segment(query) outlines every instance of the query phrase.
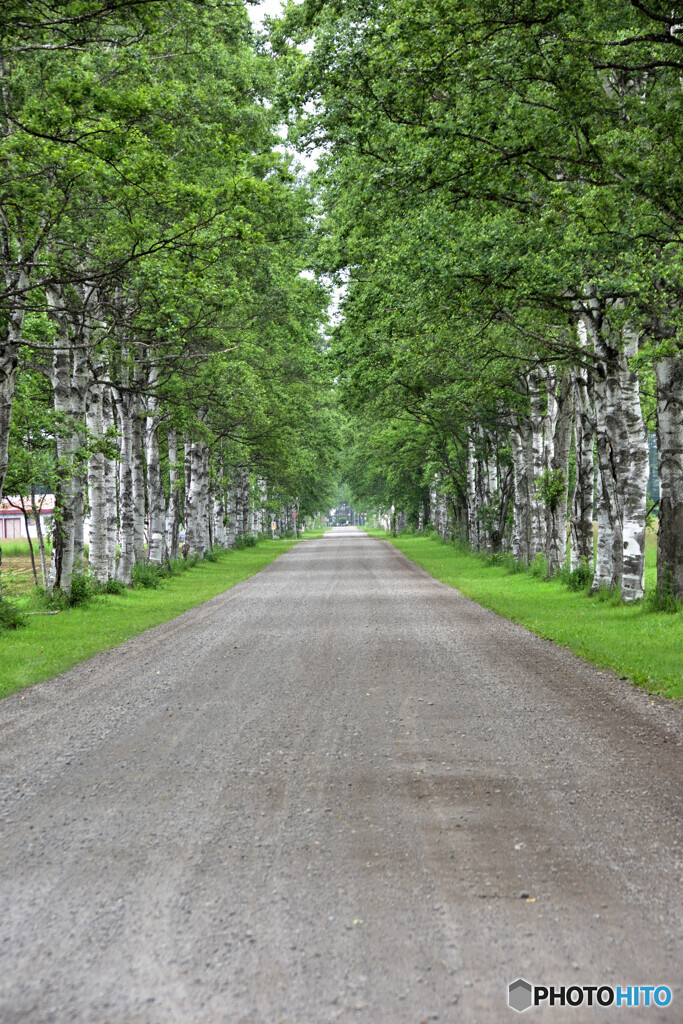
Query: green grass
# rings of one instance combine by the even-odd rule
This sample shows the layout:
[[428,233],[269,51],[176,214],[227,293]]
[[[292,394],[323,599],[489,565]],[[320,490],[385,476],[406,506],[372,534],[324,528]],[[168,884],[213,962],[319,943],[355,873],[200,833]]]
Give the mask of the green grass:
[[[0,547],[2,550],[3,559],[10,557],[30,557],[30,551],[29,544],[27,539],[11,539],[0,541]],[[38,562],[39,556],[38,542],[36,538],[32,538],[33,549],[35,558]],[[45,548],[47,552],[51,552],[51,540],[45,539]]]
[[[367,531],[391,540],[404,554],[442,582],[454,587],[480,604],[528,628],[540,636],[553,641],[595,664],[667,697],[683,697],[683,615],[648,611],[643,601],[630,606],[617,603],[614,599],[600,600],[580,592],[572,592],[559,582],[539,579],[527,573],[510,574],[503,566],[487,565],[484,559],[454,546],[428,537],[403,536],[393,539],[382,531]],[[655,582],[649,564],[645,575],[651,587]],[[650,542],[648,555],[650,561],[654,552]]]
[[[179,575],[165,579],[157,589],[126,590],[121,595],[95,596],[88,604],[49,615],[29,615],[23,628],[0,632],[0,697],[59,674],[97,653],[117,645],[138,634],[212,598],[259,571],[281,554],[294,546],[295,541],[266,541],[251,548],[219,554],[216,562],[201,562]],[[23,598],[16,603],[24,610],[33,610],[30,598]]]

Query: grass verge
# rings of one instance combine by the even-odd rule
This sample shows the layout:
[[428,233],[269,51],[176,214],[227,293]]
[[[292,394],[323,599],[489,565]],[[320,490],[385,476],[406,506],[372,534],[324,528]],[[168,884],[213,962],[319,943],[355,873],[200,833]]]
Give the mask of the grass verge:
[[29,615],[22,629],[0,632],[0,698],[61,673],[99,652],[115,646],[216,596],[259,571],[295,544],[293,540],[269,541],[254,547],[219,553],[215,562],[201,562],[184,573],[165,579],[157,589],[126,589],[122,594],[98,595],[84,605],[48,615]]
[[598,666],[610,669],[655,693],[677,698],[683,697],[683,614],[648,611],[643,602],[625,605],[571,591],[558,581],[540,579],[528,573],[510,573],[505,567],[486,564],[485,560],[458,547],[429,537],[402,536],[391,538],[383,531],[366,531],[390,540],[398,549],[440,581],[454,587],[480,604],[554,642]]

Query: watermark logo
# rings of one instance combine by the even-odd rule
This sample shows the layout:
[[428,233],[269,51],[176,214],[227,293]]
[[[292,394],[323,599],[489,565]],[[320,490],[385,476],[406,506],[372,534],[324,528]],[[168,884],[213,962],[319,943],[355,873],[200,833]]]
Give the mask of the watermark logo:
[[568,986],[536,985],[522,978],[518,978],[508,985],[508,1003],[510,1008],[520,1013],[532,1007],[543,1005],[550,1006],[576,1007],[581,1006],[653,1007],[659,1008],[668,1006],[672,1000],[672,991],[667,985],[644,985],[612,986],[608,985]]
[[522,1012],[533,1005],[533,988],[531,984],[525,980],[520,978],[510,984],[508,999],[510,1007],[518,1012]]

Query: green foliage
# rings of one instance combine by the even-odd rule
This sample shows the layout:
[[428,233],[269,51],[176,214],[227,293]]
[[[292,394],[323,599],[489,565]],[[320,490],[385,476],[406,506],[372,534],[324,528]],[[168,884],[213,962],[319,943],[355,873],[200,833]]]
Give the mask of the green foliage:
[[529,575],[537,579],[549,579],[548,572],[549,567],[547,558],[541,554],[537,554],[531,563],[528,568]]
[[5,631],[16,630],[25,624],[25,617],[17,607],[6,599],[3,599],[0,603],[0,632]]
[[132,584],[134,588],[157,589],[163,580],[158,566],[149,562],[137,561],[133,564],[132,573]]
[[246,534],[242,535],[237,535],[235,542],[235,548],[238,550],[242,550],[256,546],[257,542],[257,538],[251,534]]
[[122,582],[110,577],[106,583],[102,584],[101,590],[103,594],[114,595],[120,595],[126,591],[126,586]]
[[85,571],[81,573],[74,573],[69,591],[65,596],[67,607],[76,607],[85,604],[92,598],[94,591],[89,576]]
[[661,612],[671,614],[677,614],[683,611],[683,603],[674,595],[673,578],[670,573],[665,573],[657,582],[657,587],[652,589],[646,596],[645,603],[648,610],[654,612]]
[[559,505],[561,499],[566,498],[567,488],[567,478],[565,472],[561,469],[550,470],[545,468],[537,478],[536,487],[537,495],[543,502],[550,511],[555,512]]
[[581,564],[572,571],[567,563],[556,575],[556,578],[571,590],[590,592],[593,579],[593,570],[585,560],[582,560]]

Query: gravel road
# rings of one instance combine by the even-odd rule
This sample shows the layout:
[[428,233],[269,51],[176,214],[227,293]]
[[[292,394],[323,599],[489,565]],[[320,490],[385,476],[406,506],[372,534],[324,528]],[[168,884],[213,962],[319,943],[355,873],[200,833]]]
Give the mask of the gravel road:
[[339,528],[323,539],[301,544],[244,584],[60,677],[0,702],[0,1023],[5,1024],[271,1024],[495,1022],[518,1019],[507,1005],[507,984],[520,976],[538,985],[669,984],[675,993],[668,1009],[537,1008],[519,1019],[534,1021],[682,1021],[680,828],[683,707],[648,696],[480,607],[430,577],[387,543]]

